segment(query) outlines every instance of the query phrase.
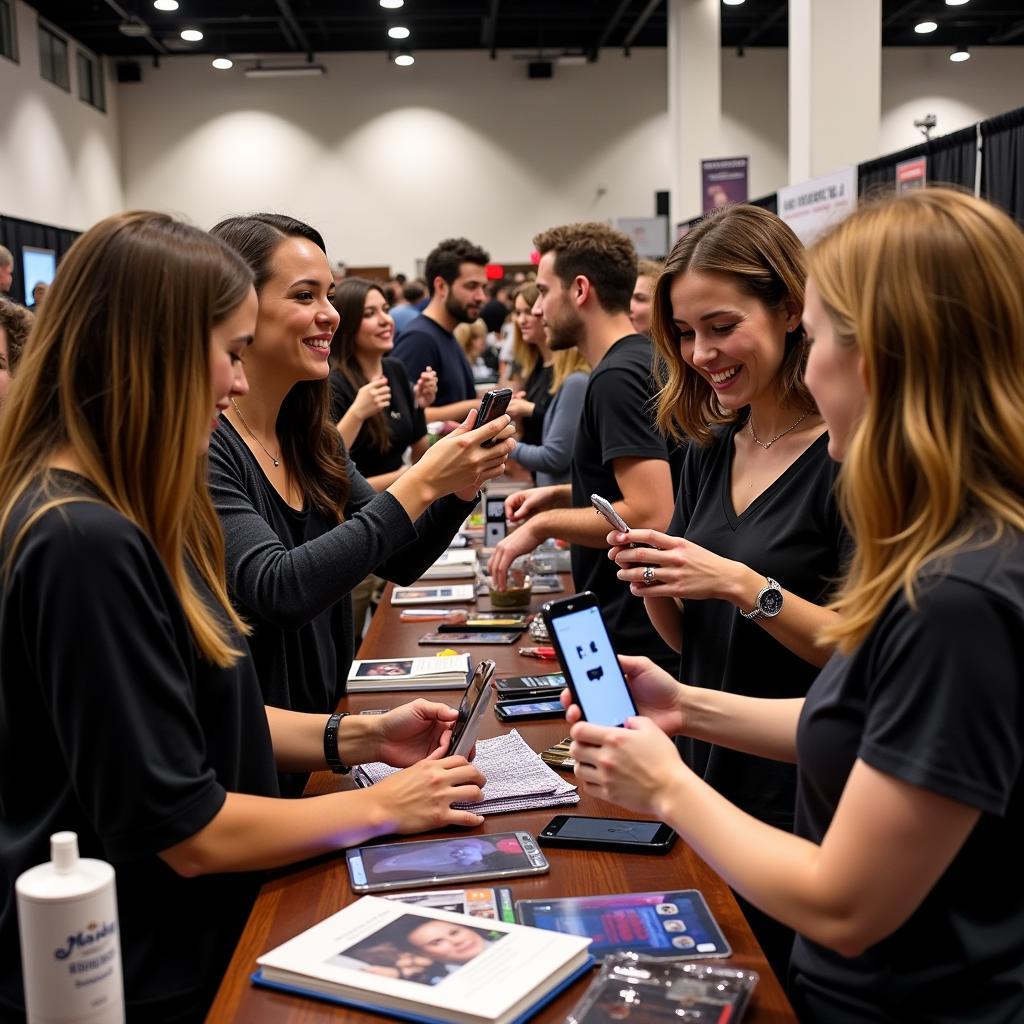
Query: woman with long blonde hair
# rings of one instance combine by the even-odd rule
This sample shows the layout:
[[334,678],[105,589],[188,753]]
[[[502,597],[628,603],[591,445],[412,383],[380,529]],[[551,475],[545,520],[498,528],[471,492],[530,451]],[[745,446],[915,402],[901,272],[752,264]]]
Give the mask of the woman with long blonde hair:
[[553,354],[547,343],[546,327],[539,312],[535,312],[539,291],[535,281],[527,281],[517,287],[513,294],[513,363],[515,367],[510,384],[518,390],[516,407],[519,411],[521,441],[529,446],[542,443],[544,417],[552,395],[551,386],[553,378]]
[[[829,428],[829,452],[843,463],[839,493],[856,551],[822,640],[839,647],[803,700],[768,701],[683,687],[643,659],[621,658],[642,715],[618,732],[583,723],[571,709],[577,775],[589,792],[665,819],[745,898],[798,931],[789,987],[802,1021],[829,1024],[1023,1020],[1024,1008],[1024,601],[1024,235],[1004,214],[979,199],[946,189],[926,189],[864,206],[817,243],[811,253],[805,322],[812,344],[805,380]],[[694,735],[800,766],[795,837],[750,818],[679,764],[666,732]]]
[[[419,700],[382,716],[341,720],[265,707],[247,647],[246,628],[227,598],[221,528],[205,485],[207,450],[217,414],[248,390],[240,361],[253,337],[257,302],[249,270],[237,254],[207,234],[157,213],[128,213],[106,219],[82,236],[63,258],[0,416],[0,873],[8,882],[0,891],[0,1017],[24,1018],[14,880],[25,869],[48,860],[51,833],[74,830],[82,856],[105,859],[116,867],[121,951],[128,1019],[169,1022],[201,1021],[252,906],[261,871],[394,831],[407,832],[483,820],[451,809],[451,801],[479,799],[482,775],[462,758],[440,757],[456,713],[446,706]],[[279,799],[275,767],[312,772],[342,757],[347,764],[382,759],[407,768],[369,791],[339,793],[298,801]]]

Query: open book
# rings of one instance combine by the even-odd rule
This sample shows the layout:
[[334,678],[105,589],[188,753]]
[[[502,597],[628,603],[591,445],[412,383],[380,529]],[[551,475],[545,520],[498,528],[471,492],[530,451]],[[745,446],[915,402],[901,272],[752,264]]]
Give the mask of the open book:
[[362,660],[353,661],[348,676],[347,693],[442,689],[464,689],[467,684],[471,667],[469,654],[455,655]]
[[507,1024],[526,1019],[592,963],[588,939],[366,896],[258,959],[259,970],[253,977],[255,983],[294,991],[395,1016],[454,1024]]

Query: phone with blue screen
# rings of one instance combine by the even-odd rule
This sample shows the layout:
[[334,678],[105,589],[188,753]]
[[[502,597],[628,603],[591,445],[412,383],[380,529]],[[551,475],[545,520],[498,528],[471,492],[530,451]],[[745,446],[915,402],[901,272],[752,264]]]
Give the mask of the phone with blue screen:
[[596,595],[587,591],[562,600],[545,603],[542,614],[569,687],[586,720],[595,724],[610,726],[622,726],[626,719],[638,713],[620,667],[602,616]]

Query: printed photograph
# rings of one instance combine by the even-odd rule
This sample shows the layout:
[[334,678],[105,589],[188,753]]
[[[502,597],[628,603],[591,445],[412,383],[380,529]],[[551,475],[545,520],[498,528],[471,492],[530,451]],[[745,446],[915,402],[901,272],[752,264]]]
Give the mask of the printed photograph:
[[412,660],[397,660],[361,665],[356,673],[357,677],[396,677],[410,675],[412,668]]

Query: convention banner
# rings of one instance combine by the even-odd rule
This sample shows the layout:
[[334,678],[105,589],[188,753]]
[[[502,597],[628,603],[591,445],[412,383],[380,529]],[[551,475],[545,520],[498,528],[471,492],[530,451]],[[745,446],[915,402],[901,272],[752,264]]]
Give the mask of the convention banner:
[[733,203],[743,203],[749,199],[748,183],[749,157],[741,157],[701,160],[702,180],[703,212],[706,213]]
[[921,156],[897,164],[895,169],[897,194],[925,187],[927,176],[927,156]]
[[801,240],[807,245],[827,228],[840,221],[854,210],[857,200],[857,166],[851,166],[842,170],[793,186],[789,186],[778,191],[778,212],[780,217],[789,224]]

